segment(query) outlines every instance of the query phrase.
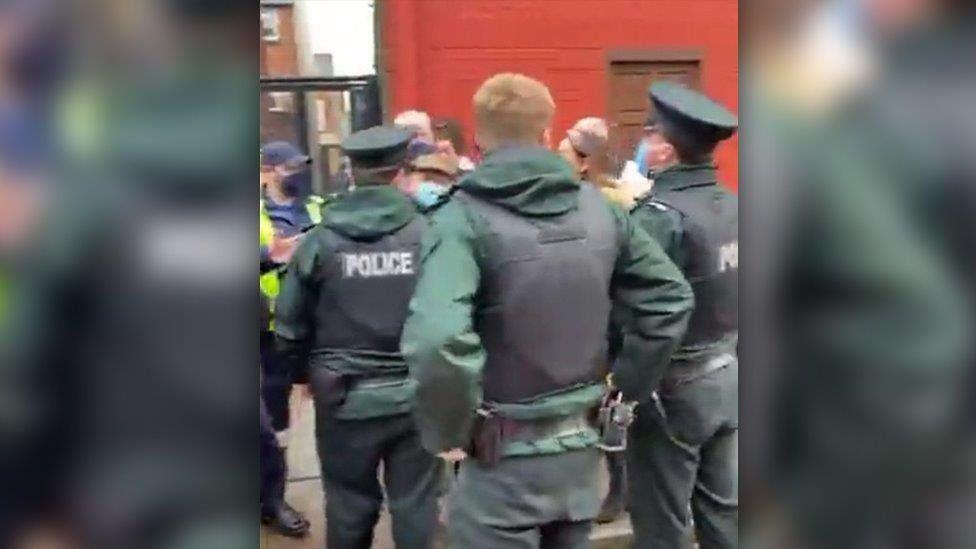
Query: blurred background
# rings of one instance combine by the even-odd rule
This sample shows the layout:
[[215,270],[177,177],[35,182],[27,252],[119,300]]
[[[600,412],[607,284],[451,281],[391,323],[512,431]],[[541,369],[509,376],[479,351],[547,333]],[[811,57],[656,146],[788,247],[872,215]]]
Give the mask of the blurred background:
[[244,547],[257,545],[257,362],[258,295],[254,290],[258,140],[258,6],[231,0],[115,0],[85,1],[5,0],[0,3],[0,388],[0,546],[9,547]]
[[[0,545],[18,547],[258,547],[256,399],[255,185],[259,144],[273,138],[293,139],[317,159],[312,188],[328,193],[343,169],[334,147],[349,132],[411,106],[467,124],[469,93],[484,76],[520,62],[553,86],[562,126],[608,105],[607,72],[635,70],[654,59],[598,59],[602,72],[583,71],[585,49],[567,56],[533,50],[523,31],[487,27],[470,37],[489,51],[499,44],[527,44],[522,54],[493,62],[462,48],[440,58],[434,45],[464,43],[446,21],[448,11],[477,26],[486,13],[434,1],[256,2],[248,0],[0,0],[0,487]],[[741,457],[742,545],[750,547],[972,547],[976,538],[976,436],[973,376],[976,179],[976,29],[970,2],[946,0],[744,0],[738,4],[739,42],[708,19],[732,12],[735,1],[708,0],[676,17],[669,1],[633,0],[593,15],[581,4],[498,2],[512,18],[548,18],[560,39],[623,49],[696,48],[691,37],[706,34],[708,46],[699,48],[702,86],[741,114],[740,138],[721,152],[724,179],[736,182],[742,200]],[[625,30],[606,23],[622,14],[641,23]],[[344,14],[328,19],[314,13],[333,3]]]
[[973,311],[976,244],[970,222],[976,212],[976,79],[970,67],[976,50],[972,3],[935,0],[834,0],[807,2],[742,2],[740,37],[742,50],[740,184],[743,252],[741,354],[741,459],[742,543],[754,547],[972,547],[974,542],[974,396]]

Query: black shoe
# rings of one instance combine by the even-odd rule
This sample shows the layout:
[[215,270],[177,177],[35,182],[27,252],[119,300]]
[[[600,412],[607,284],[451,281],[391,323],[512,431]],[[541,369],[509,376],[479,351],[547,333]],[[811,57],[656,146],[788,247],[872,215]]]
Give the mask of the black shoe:
[[261,518],[262,523],[281,535],[294,538],[301,538],[307,536],[309,531],[310,525],[309,521],[299,512],[285,502],[280,508],[275,511],[263,511]]
[[602,504],[596,520],[597,524],[604,524],[613,522],[619,519],[624,514],[624,507],[622,499],[619,493],[610,492]]

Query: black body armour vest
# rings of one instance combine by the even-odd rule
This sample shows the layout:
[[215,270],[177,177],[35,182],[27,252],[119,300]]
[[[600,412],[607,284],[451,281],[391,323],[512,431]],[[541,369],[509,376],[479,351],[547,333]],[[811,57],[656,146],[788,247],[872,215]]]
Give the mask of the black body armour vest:
[[681,215],[683,233],[681,243],[681,252],[685,261],[684,275],[692,287],[695,298],[695,305],[682,346],[697,345],[718,341],[738,328],[737,312],[738,308],[738,213],[736,196],[713,184],[657,193],[652,200],[674,209]]
[[315,311],[317,322],[316,349],[360,350],[399,353],[401,332],[416,283],[421,239],[427,227],[427,220],[418,214],[412,221],[397,231],[369,241],[352,239],[326,227],[322,234],[326,247],[330,252],[322,273],[323,280]]
[[500,403],[524,402],[578,385],[601,382],[608,371],[608,325],[611,307],[610,284],[620,244],[618,230],[600,192],[584,184],[579,194],[579,208],[560,216],[527,218],[461,191],[454,194],[480,222],[478,246],[481,255],[482,279],[475,326],[482,339],[487,356],[483,376],[483,388],[485,401]]

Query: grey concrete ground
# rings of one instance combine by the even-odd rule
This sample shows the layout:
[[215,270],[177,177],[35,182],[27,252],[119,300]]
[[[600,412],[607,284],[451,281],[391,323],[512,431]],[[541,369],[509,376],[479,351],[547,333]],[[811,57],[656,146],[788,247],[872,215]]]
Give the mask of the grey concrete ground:
[[[323,497],[314,439],[314,412],[309,401],[302,401],[296,393],[292,399],[292,412],[293,424],[288,454],[289,470],[289,479],[286,498],[291,505],[306,514],[312,524],[309,536],[299,541],[273,534],[262,527],[262,549],[325,549],[324,534],[325,519],[323,509]],[[627,541],[630,534],[629,520],[625,518],[615,523],[599,526],[595,531],[593,537],[595,549],[620,549],[631,546]],[[384,511],[376,531],[373,549],[394,549],[390,534],[388,514]]]

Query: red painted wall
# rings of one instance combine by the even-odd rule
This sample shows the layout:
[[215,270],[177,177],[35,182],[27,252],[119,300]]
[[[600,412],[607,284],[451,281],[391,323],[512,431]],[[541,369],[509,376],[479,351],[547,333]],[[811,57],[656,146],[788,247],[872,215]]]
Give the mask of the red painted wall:
[[[383,0],[380,45],[391,115],[411,107],[427,111],[433,116],[448,116],[462,121],[469,142],[472,132],[471,96],[482,81],[496,72],[521,72],[539,79],[550,87],[557,106],[554,136],[559,136],[581,116],[607,116],[608,53],[610,49],[658,49],[697,50],[701,52],[702,85],[705,92],[737,112],[738,49],[737,44],[738,9],[736,0]],[[724,181],[737,188],[737,142],[733,140],[720,146],[717,158]]]

